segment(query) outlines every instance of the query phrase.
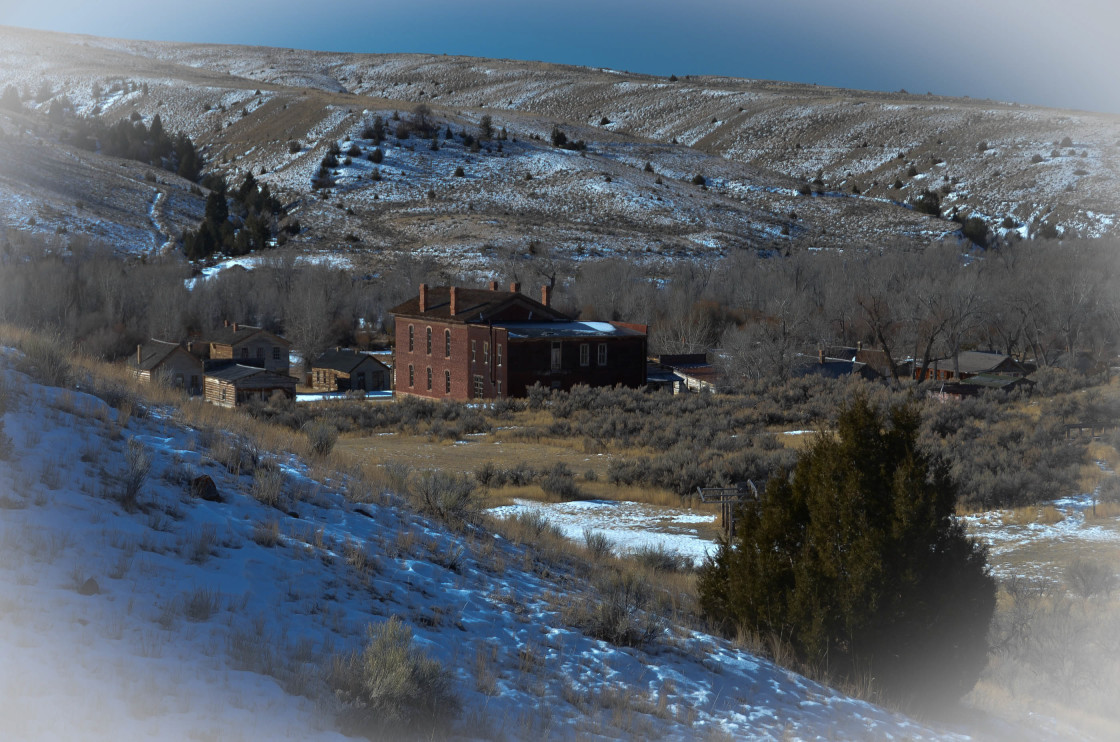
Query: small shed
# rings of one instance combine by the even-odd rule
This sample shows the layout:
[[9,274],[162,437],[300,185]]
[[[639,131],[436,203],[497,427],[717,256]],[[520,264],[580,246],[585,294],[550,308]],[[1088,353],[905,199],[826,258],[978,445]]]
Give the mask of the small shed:
[[337,348],[323,354],[312,362],[310,385],[314,390],[327,392],[359,390],[366,391],[377,391],[391,388],[391,370],[373,355]]
[[138,345],[136,354],[129,359],[128,366],[138,378],[146,382],[162,381],[175,387],[187,390],[191,394],[198,394],[202,392],[203,362],[181,344],[152,339],[147,343]]
[[267,401],[278,393],[290,399],[295,399],[296,379],[290,376],[273,373],[265,369],[237,364],[228,364],[208,369],[205,373],[204,400],[210,403],[226,407],[235,407],[253,400]]

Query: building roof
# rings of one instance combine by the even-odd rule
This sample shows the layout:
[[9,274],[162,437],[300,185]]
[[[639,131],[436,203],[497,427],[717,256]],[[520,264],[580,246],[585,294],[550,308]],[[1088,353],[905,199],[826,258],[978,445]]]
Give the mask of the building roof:
[[974,375],[992,371],[1003,364],[1008,364],[1013,370],[1024,371],[1017,361],[1005,354],[991,351],[963,351],[959,353],[956,367],[952,357],[938,359],[930,364],[942,370],[950,370],[958,367],[960,373]]
[[285,346],[291,346],[290,342],[282,337],[255,326],[234,323],[227,326],[221,327],[207,334],[204,342],[233,346],[246,341],[259,333],[264,333],[275,339]]
[[128,365],[143,371],[150,371],[155,369],[177,350],[181,348],[180,344],[152,339],[139,348],[139,358],[135,355],[129,359]]
[[511,339],[564,338],[585,338],[589,339],[615,337],[639,337],[645,334],[631,327],[608,322],[571,321],[533,322],[498,322],[495,326],[505,329]]
[[240,365],[242,364],[231,363],[226,365],[217,366],[209,369],[204,373],[206,377],[235,383],[253,377],[260,377],[254,381],[267,382],[275,381],[280,384],[286,384],[290,383],[294,385],[296,381],[293,377],[276,374],[262,368]]
[[794,372],[798,376],[820,376],[828,378],[837,379],[849,376],[859,376],[868,380],[873,380],[881,378],[878,372],[868,364],[852,359],[826,357],[822,358],[818,357],[802,356]]
[[567,320],[571,318],[558,311],[517,292],[462,288],[456,286],[456,315],[450,314],[450,296],[452,287],[442,286],[426,288],[426,310],[421,313],[419,295],[391,309],[391,314],[429,318],[446,322],[481,323],[498,320],[505,310],[518,306],[525,307],[532,315],[538,315],[541,320]]
[[314,360],[312,368],[324,368],[346,373],[350,373],[362,363],[368,361],[389,370],[380,360],[371,354],[361,353],[346,349],[335,349],[324,353]]
[[994,389],[1006,389],[1024,385],[1033,386],[1034,382],[1024,377],[1011,376],[991,374],[978,374],[963,381],[962,384],[971,385],[983,388]]

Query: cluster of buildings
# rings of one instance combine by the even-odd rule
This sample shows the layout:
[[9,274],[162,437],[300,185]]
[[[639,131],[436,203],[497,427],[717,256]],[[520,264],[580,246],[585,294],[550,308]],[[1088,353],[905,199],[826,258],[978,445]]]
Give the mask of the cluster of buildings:
[[229,323],[202,338],[178,343],[154,340],[137,347],[136,356],[128,362],[141,379],[159,378],[217,405],[232,407],[257,399],[270,400],[275,394],[294,399],[298,385],[315,392],[375,391],[391,389],[395,394],[463,401],[526,396],[528,388],[538,383],[546,388],[567,390],[576,385],[640,387],[647,382],[647,326],[615,322],[579,322],[550,306],[549,287],[542,287],[540,302],[522,294],[517,283],[502,291],[494,281],[487,290],[420,285],[418,295],[393,309],[397,343],[390,366],[372,354],[337,348],[312,360],[302,379],[292,375],[289,361],[290,341],[259,327]]
[[[503,289],[494,281],[485,289],[420,285],[417,296],[393,308],[396,345],[391,359],[337,347],[310,361],[300,379],[290,373],[290,341],[259,327],[227,323],[205,337],[177,343],[154,340],[139,346],[130,365],[142,379],[160,378],[214,404],[229,407],[281,395],[292,400],[299,385],[309,392],[392,391],[395,395],[464,401],[524,397],[535,383],[547,389],[570,390],[574,385],[648,387],[679,393],[718,390],[719,373],[704,354],[647,356],[648,326],[627,323],[576,320],[551,306],[549,286],[542,287],[539,301],[524,294],[516,282]],[[894,369],[901,374],[941,382],[936,393],[943,398],[961,398],[989,389],[1009,390],[1031,382],[1025,378],[1033,369],[1004,354],[966,350],[953,359],[942,359],[923,369],[912,364]],[[882,351],[854,347],[821,349],[815,358],[805,357],[795,373],[836,378],[855,376],[873,379],[891,376],[890,361]]]

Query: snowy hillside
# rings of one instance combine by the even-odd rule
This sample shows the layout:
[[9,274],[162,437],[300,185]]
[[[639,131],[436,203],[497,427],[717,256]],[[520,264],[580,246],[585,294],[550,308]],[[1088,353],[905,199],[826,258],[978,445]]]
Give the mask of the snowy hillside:
[[[337,739],[342,703],[331,695],[324,672],[334,654],[360,648],[367,626],[397,616],[414,631],[415,644],[450,671],[453,691],[463,706],[450,734],[494,739],[563,738],[685,738],[915,739],[947,736],[790,673],[701,632],[667,623],[653,623],[652,640],[641,648],[613,646],[572,626],[572,606],[600,600],[579,571],[473,526],[457,533],[414,513],[394,493],[360,492],[353,482],[287,455],[258,451],[219,432],[184,427],[175,409],[145,408],[110,395],[117,408],[90,394],[39,385],[19,370],[20,353],[3,350],[4,438],[0,439],[0,626],[0,711],[8,739]],[[220,502],[194,497],[188,482],[203,473],[213,478]],[[138,494],[133,504],[126,495],[130,472]]]
[[[100,39],[0,27],[0,89],[13,86],[28,117],[0,110],[0,184],[0,227],[43,234],[85,232],[133,252],[148,252],[196,223],[203,199],[172,177],[149,180],[143,168],[74,153],[53,133],[31,124],[57,104],[76,115],[151,122],[158,113],[165,128],[190,135],[211,169],[237,181],[250,171],[291,204],[304,230],[294,241],[304,250],[353,251],[362,270],[386,251],[414,252],[458,269],[488,269],[498,249],[523,253],[536,243],[578,260],[622,254],[654,267],[669,261],[727,255],[739,250],[923,244],[961,234],[951,216],[980,218],[993,235],[1115,235],[1120,211],[1115,195],[1120,173],[1120,120],[1110,115],[1052,110],[999,102],[825,88],[814,85],[712,77],[669,78],[559,65],[428,55],[368,55]],[[369,146],[332,175],[333,185],[315,190],[311,185],[330,146],[354,141],[375,115],[389,123],[383,164],[368,163]],[[441,128],[437,150],[424,139],[396,137],[396,115],[405,120],[423,103]],[[909,208],[926,191],[938,193],[944,218],[928,217]],[[484,114],[509,138],[467,143],[462,134],[477,135]],[[550,145],[554,125],[588,148],[576,153]],[[75,195],[74,182],[92,184],[93,200]]]

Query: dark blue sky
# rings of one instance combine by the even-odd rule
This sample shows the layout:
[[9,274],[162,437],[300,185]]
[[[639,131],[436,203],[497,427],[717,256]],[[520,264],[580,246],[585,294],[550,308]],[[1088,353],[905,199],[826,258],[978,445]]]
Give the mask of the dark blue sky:
[[163,6],[150,0],[46,0],[39,2],[0,0],[0,24],[129,38],[266,45],[355,52],[431,52],[583,64],[659,74],[721,74],[872,89],[960,95],[1120,113],[1120,3],[1115,0],[770,0],[691,0],[569,0],[561,2],[434,0],[195,0]]

